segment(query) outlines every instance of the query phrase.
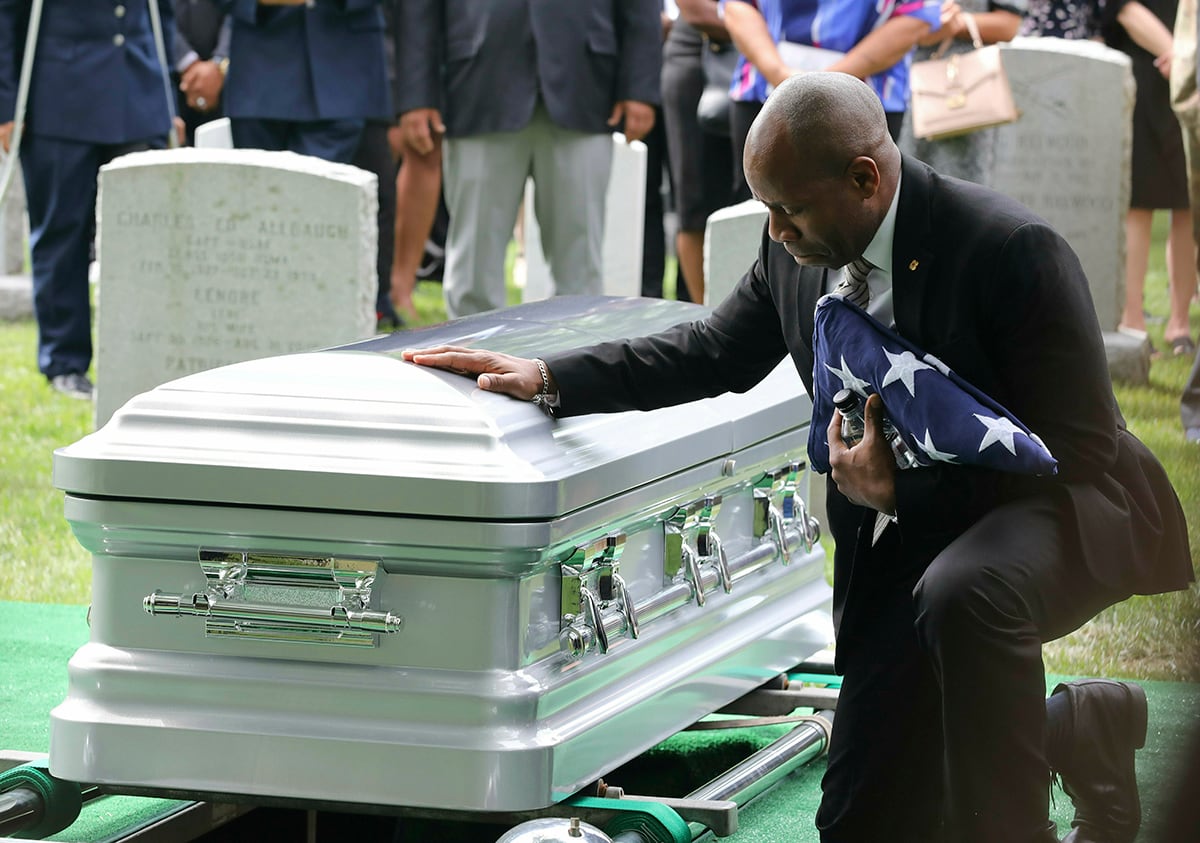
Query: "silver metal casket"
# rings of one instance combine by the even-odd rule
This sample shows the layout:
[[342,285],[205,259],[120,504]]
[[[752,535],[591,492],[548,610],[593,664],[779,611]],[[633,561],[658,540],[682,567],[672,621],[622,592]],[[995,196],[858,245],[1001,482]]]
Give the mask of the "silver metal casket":
[[515,811],[547,806],[829,645],[832,634],[823,554],[804,506],[809,399],[788,360],[754,390],[663,410],[553,420],[534,405],[479,391],[472,380],[403,363],[400,350],[453,341],[527,356],[655,330],[704,314],[700,307],[655,299],[555,299],[337,348],[236,364],[179,379],[130,400],[103,429],[54,454],[54,484],[66,492],[66,514],[80,542],[94,555],[90,641],[71,658],[68,697],[52,712],[50,762],[54,776],[136,792],[215,794],[473,811]]

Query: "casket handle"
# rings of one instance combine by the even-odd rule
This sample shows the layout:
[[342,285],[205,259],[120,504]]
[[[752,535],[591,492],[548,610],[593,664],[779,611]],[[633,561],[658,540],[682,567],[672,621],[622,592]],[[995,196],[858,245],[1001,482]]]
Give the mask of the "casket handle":
[[[398,633],[404,620],[390,611],[368,609],[378,567],[375,561],[223,550],[201,549],[198,558],[208,586],[203,592],[168,594],[157,590],[143,599],[143,607],[150,615],[205,616],[205,633],[209,636],[236,636],[264,640],[377,647],[379,634]],[[295,602],[275,601],[279,594],[292,596]]]
[[807,509],[805,502],[801,498],[798,502],[797,519],[800,533],[806,552],[811,552],[820,539],[821,534],[819,521]]
[[585,586],[580,589],[588,624],[591,631],[594,635],[600,652],[607,653],[609,649],[609,641],[602,614],[598,605],[590,589]]
[[[719,565],[699,565],[695,552],[689,545],[683,545],[686,557],[695,562],[695,582],[690,575],[678,579],[663,589],[647,596],[635,604],[622,578],[616,573],[612,577],[614,600],[607,603],[596,598],[579,571],[563,564],[563,595],[575,595],[575,611],[563,615],[562,642],[574,657],[583,656],[595,643],[597,652],[606,652],[605,642],[609,648],[616,645],[612,637],[623,630],[629,638],[639,638],[641,626],[686,605],[699,602],[696,596],[698,591],[702,594],[716,588],[721,576]],[[772,541],[753,545],[744,553],[725,561],[732,585],[742,578],[773,563],[779,554]],[[802,531],[784,532],[785,541],[801,544],[804,540]],[[590,597],[592,604],[584,602]],[[582,596],[586,589],[588,598]]]
[[806,552],[810,552],[820,539],[820,525],[816,518],[809,513],[803,497],[799,492],[799,479],[807,464],[802,461],[794,461],[776,470],[764,473],[755,485],[753,496],[755,505],[754,534],[760,538],[769,534],[779,549],[783,564],[788,565],[791,561],[790,549],[786,540],[786,533],[789,526],[796,526]]
[[613,573],[613,582],[625,617],[626,627],[630,638],[637,639],[640,633],[636,612],[636,606],[621,575]]
[[710,531],[709,541],[713,552],[714,564],[717,570],[722,588],[725,593],[732,593],[733,580],[730,572],[728,558],[723,544],[715,530]]
[[623,629],[629,638],[636,639],[640,633],[635,604],[618,569],[626,537],[624,533],[612,533],[593,542],[575,547],[560,565],[561,601],[560,633],[563,642],[574,655],[582,655],[594,642],[599,653],[607,653],[611,646],[609,628],[616,632]]
[[692,587],[697,605],[703,607],[705,603],[703,576],[698,563],[698,554],[690,545],[686,543],[682,545],[682,556],[685,568],[685,575]]
[[768,507],[768,517],[775,541],[779,549],[783,565],[788,566],[791,561],[791,556],[785,533],[785,520],[783,514],[775,504],[771,503]]
[[225,600],[208,593],[171,594],[155,591],[143,599],[143,606],[147,613],[154,615],[197,616],[228,620],[242,625],[248,634],[256,625],[269,625],[281,631],[291,628],[297,631],[328,632],[357,631],[373,633],[393,633],[399,631],[403,623],[402,618],[386,611],[356,610],[341,606],[333,606],[325,609],[300,606],[244,603]]

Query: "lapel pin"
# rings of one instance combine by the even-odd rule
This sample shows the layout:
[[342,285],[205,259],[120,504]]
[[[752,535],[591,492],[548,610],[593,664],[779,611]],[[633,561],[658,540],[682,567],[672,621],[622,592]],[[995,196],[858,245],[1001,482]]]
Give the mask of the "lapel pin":
[[919,265],[918,261],[914,259],[910,263],[908,267],[911,272],[917,269]]

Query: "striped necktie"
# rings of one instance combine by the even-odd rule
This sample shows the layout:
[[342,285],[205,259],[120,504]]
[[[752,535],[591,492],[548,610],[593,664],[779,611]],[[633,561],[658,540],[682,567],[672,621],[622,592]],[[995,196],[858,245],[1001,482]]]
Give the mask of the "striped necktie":
[[840,295],[847,301],[865,310],[870,300],[870,293],[867,282],[867,277],[873,266],[869,261],[861,257],[845,266],[845,271],[843,280],[834,291],[835,295]]

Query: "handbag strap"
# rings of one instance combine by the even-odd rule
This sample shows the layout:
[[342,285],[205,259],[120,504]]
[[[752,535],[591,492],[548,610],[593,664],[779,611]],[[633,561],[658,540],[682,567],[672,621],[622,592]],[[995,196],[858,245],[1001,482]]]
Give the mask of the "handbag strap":
[[[979,49],[984,46],[981,37],[974,15],[970,13],[960,12],[964,17],[966,26],[971,38],[974,48]],[[930,58],[939,59],[943,57],[950,45],[956,39],[951,35],[947,35],[939,44],[938,48]]]
[[964,13],[966,25],[971,36],[972,42],[975,49],[980,49],[984,46],[981,37],[974,15],[970,13]]

